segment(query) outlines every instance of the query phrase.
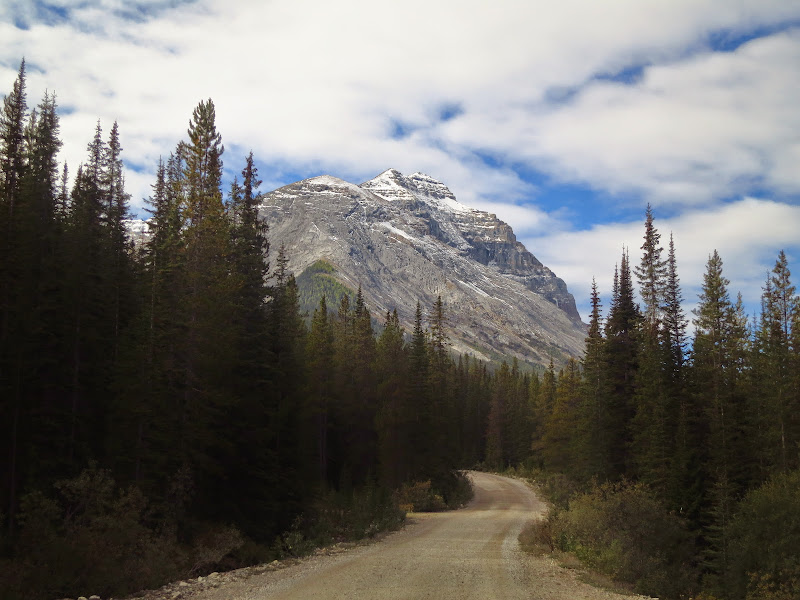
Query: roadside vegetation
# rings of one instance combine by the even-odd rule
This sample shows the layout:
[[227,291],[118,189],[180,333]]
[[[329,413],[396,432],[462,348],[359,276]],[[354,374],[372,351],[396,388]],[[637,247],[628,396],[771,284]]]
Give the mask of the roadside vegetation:
[[[759,487],[749,492],[731,507],[725,542],[726,556],[711,555],[689,520],[670,510],[649,486],[627,480],[602,484],[591,482],[582,484],[565,475],[547,473],[538,469],[521,467],[509,470],[508,474],[525,478],[549,501],[550,509],[546,518],[531,523],[521,534],[520,543],[525,550],[536,555],[551,554],[568,567],[587,569],[587,580],[595,585],[669,599],[718,600],[724,599],[761,600],[791,600],[800,597],[800,569],[798,561],[798,543],[800,539],[800,470],[776,475]],[[712,560],[724,560],[725,568],[721,571],[711,570]]]
[[524,461],[505,460],[500,466],[525,464],[519,471],[535,481],[552,506],[549,518],[527,534],[539,546],[570,553],[588,566],[643,593],[664,598],[745,600],[799,598],[800,529],[798,525],[800,484],[800,300],[791,279],[787,256],[781,251],[763,287],[761,314],[751,320],[744,312],[741,297],[731,298],[720,255],[715,250],[709,255],[698,306],[693,312],[694,335],[688,333],[689,320],[684,316],[673,239],[664,253],[651,209],[647,207],[640,261],[634,267],[626,248],[613,273],[611,306],[603,319],[597,284],[593,285],[592,306],[585,356],[558,371],[550,368],[536,385],[531,404],[535,420],[532,451]]

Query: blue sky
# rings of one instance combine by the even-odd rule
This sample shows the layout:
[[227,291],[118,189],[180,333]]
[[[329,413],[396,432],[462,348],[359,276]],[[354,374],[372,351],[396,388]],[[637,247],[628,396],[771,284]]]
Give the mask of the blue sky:
[[800,0],[637,0],[481,1],[250,0],[5,0],[0,3],[0,94],[10,91],[22,55],[27,59],[29,104],[36,104],[46,89],[57,93],[62,115],[63,159],[76,171],[99,118],[106,132],[118,120],[134,209],[139,210],[152,182],[157,161],[184,138],[191,112],[200,99],[214,99],[229,173],[240,170],[247,151],[253,149],[266,190],[323,172],[358,183],[392,167],[408,174],[420,170],[446,183],[463,204],[493,212],[511,224],[520,241],[569,285],[585,317],[592,276],[606,296],[623,244],[638,261],[645,206],[651,203],[665,245],[673,232],[687,309],[695,303],[707,258],[715,248],[721,253],[732,293],[741,291],[751,313],[757,309],[761,288],[781,248],[800,277]]

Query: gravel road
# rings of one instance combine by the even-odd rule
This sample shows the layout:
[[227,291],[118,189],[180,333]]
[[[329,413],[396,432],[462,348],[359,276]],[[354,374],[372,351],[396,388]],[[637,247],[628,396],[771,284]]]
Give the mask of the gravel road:
[[519,550],[517,538],[524,525],[544,512],[545,506],[524,482],[508,478],[474,471],[470,475],[475,491],[475,497],[468,507],[454,512],[427,514],[412,514],[406,527],[376,543],[329,556],[315,556],[287,568],[256,574],[242,580],[225,582],[217,588],[198,590],[190,597],[201,600],[326,599],[487,599],[606,600],[630,598],[592,587],[577,580],[575,573],[559,566],[550,557],[533,557]]

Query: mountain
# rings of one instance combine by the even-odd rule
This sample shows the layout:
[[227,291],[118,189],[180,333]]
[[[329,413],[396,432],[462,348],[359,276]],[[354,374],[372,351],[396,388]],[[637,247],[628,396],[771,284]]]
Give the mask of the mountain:
[[441,294],[448,320],[452,349],[489,361],[514,356],[524,363],[546,366],[552,358],[557,364],[582,353],[586,331],[566,285],[517,241],[511,227],[492,214],[463,206],[443,183],[419,172],[407,177],[392,168],[359,185],[326,175],[297,182],[264,195],[260,210],[269,225],[269,234],[273,257],[283,244],[291,271],[301,276],[308,268],[354,291],[360,285],[366,302],[375,317],[381,320],[386,311],[396,308],[405,329],[411,331],[417,300],[427,312]]

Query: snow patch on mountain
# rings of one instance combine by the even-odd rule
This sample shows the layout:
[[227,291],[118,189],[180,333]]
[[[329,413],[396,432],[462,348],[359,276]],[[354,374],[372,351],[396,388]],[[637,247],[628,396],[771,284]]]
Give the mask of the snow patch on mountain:
[[417,172],[409,176],[405,176],[395,169],[388,169],[371,180],[363,183],[359,186],[389,201],[405,200],[403,201],[416,200],[432,206],[440,210],[458,213],[465,213],[478,212],[458,202],[452,192],[441,182],[425,174]]
[[388,222],[380,222],[376,224],[382,227],[397,235],[398,235],[410,241],[419,243],[420,240],[412,236],[406,232],[394,226]]

